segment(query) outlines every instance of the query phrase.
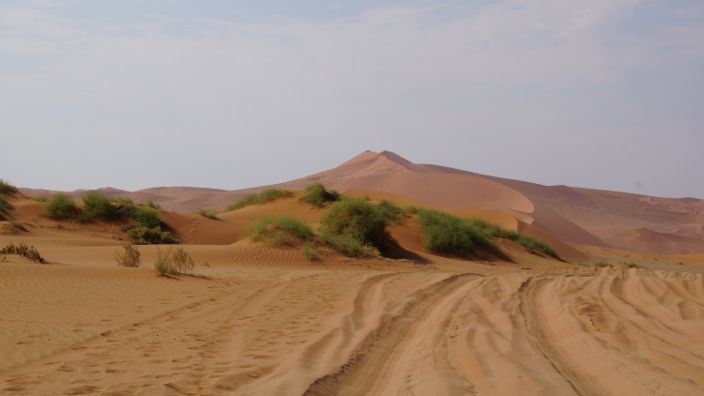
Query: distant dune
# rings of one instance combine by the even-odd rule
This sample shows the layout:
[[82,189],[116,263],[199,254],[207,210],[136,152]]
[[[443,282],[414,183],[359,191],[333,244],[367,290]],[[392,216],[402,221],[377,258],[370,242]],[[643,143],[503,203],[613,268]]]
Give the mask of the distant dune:
[[[365,151],[335,168],[301,178],[275,185],[277,187],[298,190],[313,182],[321,182],[329,187],[344,191],[349,189],[380,191],[394,194],[436,207],[450,209],[477,209],[501,211],[514,217],[523,231],[571,243],[658,253],[691,253],[704,251],[704,200],[690,198],[674,199],[564,186],[548,186],[484,175],[436,165],[416,164],[389,151],[379,152]],[[221,209],[248,194],[271,186],[263,186],[247,189],[230,191],[215,189],[184,187],[159,187],[130,192],[109,188],[99,189],[105,195],[129,197],[138,202],[150,199],[162,205],[165,209],[180,212],[192,212],[200,208]],[[53,192],[45,190],[21,189],[27,195],[46,195]],[[86,190],[79,190],[68,193],[75,197],[81,196]]]

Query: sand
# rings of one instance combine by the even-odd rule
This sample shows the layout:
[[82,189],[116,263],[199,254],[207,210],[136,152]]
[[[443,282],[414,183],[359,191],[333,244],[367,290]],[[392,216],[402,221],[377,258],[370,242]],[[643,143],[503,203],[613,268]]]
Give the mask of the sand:
[[35,264],[13,255],[0,265],[0,354],[0,392],[4,394],[107,394],[111,395],[230,394],[254,395],[411,394],[580,394],[585,395],[704,394],[704,269],[699,256],[686,256],[680,272],[560,263],[516,250],[513,263],[468,262],[424,255],[433,263],[420,265],[406,260],[349,259],[329,254],[319,263],[308,262],[297,249],[268,248],[245,240],[229,245],[185,245],[199,264],[196,275],[176,278],[156,277],[151,267],[156,253],[156,246],[140,247],[146,264],[137,269],[116,267],[113,257],[119,242],[87,233],[38,230],[27,236],[0,236],[0,243],[25,240],[36,245],[51,264]]

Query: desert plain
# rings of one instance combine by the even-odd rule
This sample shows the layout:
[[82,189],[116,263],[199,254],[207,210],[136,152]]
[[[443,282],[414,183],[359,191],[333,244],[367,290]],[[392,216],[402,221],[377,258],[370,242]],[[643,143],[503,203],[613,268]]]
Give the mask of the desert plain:
[[[550,187],[491,177],[433,165],[416,165],[390,152],[365,152],[336,168],[275,186],[293,192],[289,196],[228,211],[224,207],[251,192],[184,188],[167,188],[136,192],[103,189],[104,195],[159,202],[159,214],[197,265],[190,273],[158,276],[153,265],[166,245],[138,245],[142,263],[137,269],[116,265],[116,256],[128,240],[122,224],[49,219],[45,214],[47,203],[35,198],[51,192],[23,189],[8,198],[14,209],[2,223],[0,246],[22,243],[36,247],[47,263],[39,264],[13,254],[2,255],[0,276],[0,393],[10,395],[397,395],[704,395],[704,216],[704,201],[691,198],[677,200],[557,186]],[[253,240],[248,231],[262,218],[291,215],[317,230],[327,209],[300,201],[306,186],[317,181],[347,196],[448,212],[456,216],[476,218],[548,242],[558,257],[535,252],[507,238],[495,238],[503,257],[461,257],[430,252],[417,218],[411,211],[386,227],[398,250],[393,254],[349,257],[321,244],[312,260],[301,245],[274,246]],[[218,212],[214,218],[193,213],[202,207]]]

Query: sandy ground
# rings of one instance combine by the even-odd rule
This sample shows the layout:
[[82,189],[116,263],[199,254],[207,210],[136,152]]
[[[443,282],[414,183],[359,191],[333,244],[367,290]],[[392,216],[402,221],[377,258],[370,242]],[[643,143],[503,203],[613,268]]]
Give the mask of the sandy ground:
[[[704,276],[695,256],[672,270],[561,264],[526,254],[519,263],[479,263],[437,259],[429,266],[394,260],[353,260],[336,257],[317,263],[307,262],[298,250],[264,248],[245,241],[223,246],[187,245],[187,249],[199,263],[196,276],[156,277],[151,267],[157,247],[141,247],[145,264],[137,269],[117,267],[113,258],[119,242],[85,235],[27,237],[51,262],[44,266],[10,255],[0,268],[0,393],[10,395],[102,394],[109,395],[179,395],[228,394],[257,395],[465,394],[704,395]],[[22,237],[2,236],[0,242],[19,241]]]

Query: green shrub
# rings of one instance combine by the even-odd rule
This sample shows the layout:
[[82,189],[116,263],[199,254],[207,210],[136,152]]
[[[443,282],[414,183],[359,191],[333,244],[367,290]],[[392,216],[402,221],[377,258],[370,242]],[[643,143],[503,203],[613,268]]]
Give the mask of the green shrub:
[[49,198],[45,196],[33,196],[29,198],[37,202],[43,203],[47,203],[49,200]]
[[0,220],[4,220],[10,217],[10,212],[14,209],[13,207],[9,202],[4,194],[0,194]]
[[148,228],[154,228],[162,226],[162,222],[160,218],[157,210],[151,208],[145,207],[136,207],[133,212],[132,217],[138,224],[140,226]]
[[560,258],[557,253],[553,250],[551,246],[544,242],[532,237],[512,230],[508,230],[492,224],[478,220],[472,220],[487,232],[490,236],[511,240],[522,246],[527,250],[531,252],[539,251],[549,256],[559,260]]
[[115,220],[118,216],[117,206],[114,206],[111,199],[97,192],[89,192],[83,196],[84,209],[83,212],[87,219],[95,219],[105,221],[110,221]]
[[0,255],[6,255],[10,254],[17,255],[24,257],[34,262],[41,263],[45,263],[45,260],[34,246],[29,246],[23,243],[16,245],[11,243],[0,249]]
[[423,235],[423,243],[427,250],[433,253],[455,255],[459,256],[476,255],[480,253],[479,249],[489,249],[495,251],[499,249],[477,223],[470,220],[457,217],[447,213],[423,209],[419,209],[418,213]]
[[46,213],[50,218],[58,220],[75,219],[80,214],[80,210],[72,199],[66,195],[61,193],[57,193],[51,198],[46,208]]
[[250,230],[249,235],[253,240],[263,242],[277,246],[295,246],[301,240],[310,240],[314,238],[314,233],[306,223],[292,217],[270,217],[259,220]]
[[325,232],[321,232],[321,241],[334,250],[348,257],[364,257],[379,256],[379,251],[374,246],[347,235],[336,235]]
[[174,275],[191,273],[195,267],[195,263],[191,256],[181,247],[174,249],[170,248],[165,251],[157,250],[157,258],[154,265],[156,273],[161,276],[166,275]]
[[330,203],[338,201],[340,199],[340,195],[337,191],[333,190],[328,191],[321,183],[314,183],[306,187],[304,194],[300,200],[307,203],[320,208]]
[[131,198],[127,197],[115,197],[110,200],[115,204],[121,206],[135,206],[134,202]]
[[141,225],[132,228],[127,231],[128,236],[134,244],[140,245],[155,244],[177,244],[179,241],[171,232],[163,231],[160,226],[152,227],[148,227]]
[[400,223],[403,217],[404,213],[403,209],[391,202],[386,200],[382,200],[378,205],[379,209],[382,211],[384,218],[388,221],[396,223]]
[[115,257],[118,265],[128,267],[139,267],[141,263],[141,254],[139,250],[134,246],[130,244],[123,244],[123,251],[121,254],[118,250]]
[[238,201],[227,207],[226,211],[236,210],[248,206],[256,204],[262,204],[273,201],[280,198],[285,198],[293,196],[293,192],[286,190],[274,188],[264,190],[258,194],[250,194]]
[[321,222],[321,234],[326,234],[330,238],[334,236],[341,236],[354,239],[362,245],[371,245],[382,251],[388,238],[386,231],[386,219],[383,211],[378,206],[364,200],[349,198],[333,203],[326,211],[323,215]]
[[197,212],[198,215],[211,219],[215,220],[219,220],[219,219],[216,212],[211,210],[202,209]]
[[2,179],[0,179],[0,195],[11,196],[17,193],[18,189],[17,188],[6,181]]
[[159,210],[162,207],[157,203],[156,203],[151,199],[150,199],[143,203],[143,205],[150,208]]

